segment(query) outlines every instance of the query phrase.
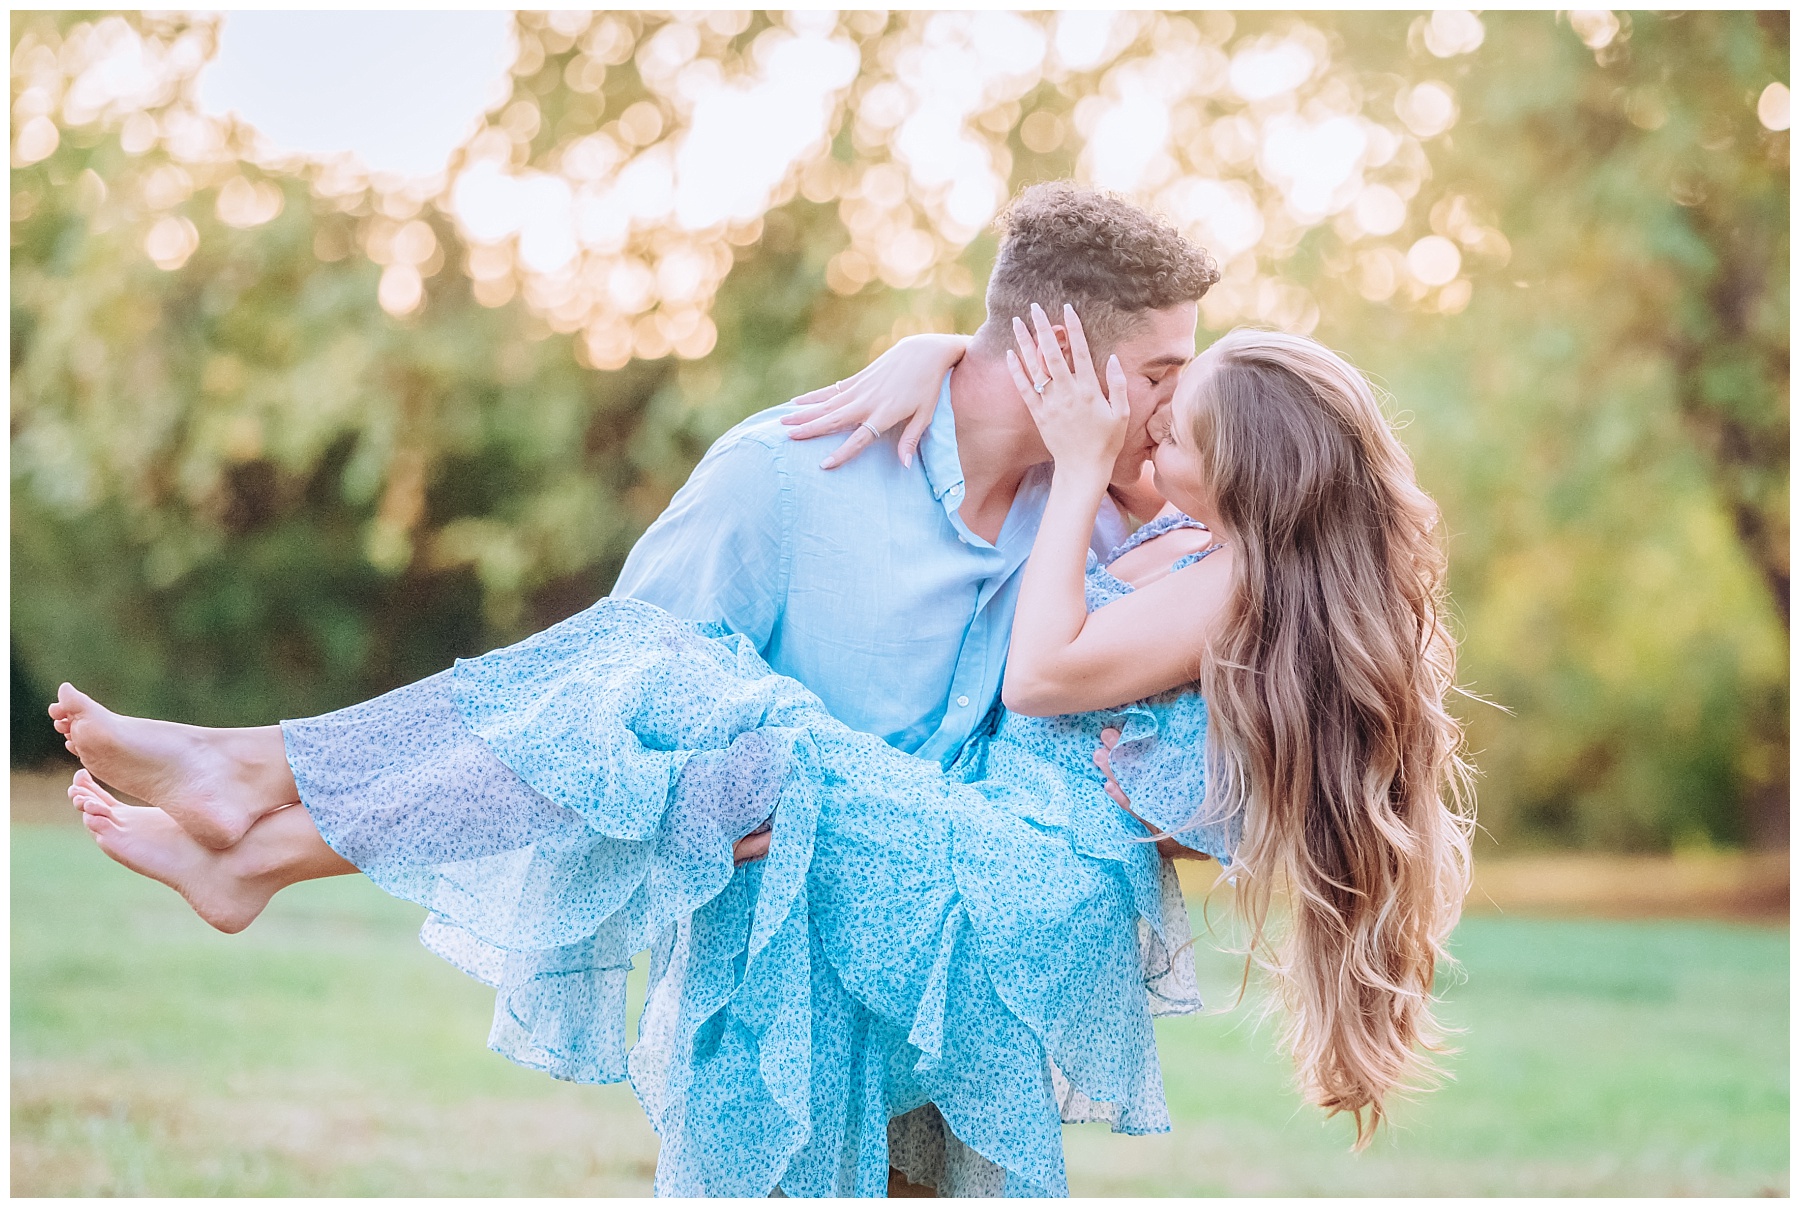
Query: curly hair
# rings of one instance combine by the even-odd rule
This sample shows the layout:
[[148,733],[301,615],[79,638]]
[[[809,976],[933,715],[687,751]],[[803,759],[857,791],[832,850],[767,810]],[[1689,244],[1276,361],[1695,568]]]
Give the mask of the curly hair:
[[[1364,375],[1316,341],[1286,333],[1237,329],[1208,349],[1209,370],[1188,383],[1193,440],[1234,550],[1234,605],[1210,644],[1200,683],[1209,711],[1207,813],[1244,815],[1244,840],[1235,855],[1236,900],[1250,931],[1250,949],[1271,975],[1287,1019],[1282,1033],[1309,1099],[1357,1118],[1358,1147],[1368,1144],[1392,1094],[1429,1077],[1445,1031],[1434,1017],[1433,974],[1450,960],[1445,944],[1468,888],[1473,801],[1460,724],[1444,705],[1454,688],[1455,642],[1447,624],[1441,520]],[[1270,900],[1275,890],[1286,890],[1285,928],[1270,927]]]
[[1165,220],[1110,193],[1059,181],[1032,185],[1021,192],[997,221],[1002,237],[986,294],[987,318],[976,340],[1011,342],[1010,324],[1013,317],[1027,318],[1033,301],[1058,317],[1064,303],[1074,304],[1097,358],[1133,332],[1145,312],[1199,300],[1221,275],[1214,259]]

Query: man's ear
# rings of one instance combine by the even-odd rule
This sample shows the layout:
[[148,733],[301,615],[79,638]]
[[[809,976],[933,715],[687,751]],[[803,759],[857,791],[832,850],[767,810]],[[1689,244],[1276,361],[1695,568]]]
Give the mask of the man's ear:
[[1056,337],[1058,345],[1066,364],[1072,362],[1071,348],[1067,328],[1062,325],[1053,325],[1053,331]]

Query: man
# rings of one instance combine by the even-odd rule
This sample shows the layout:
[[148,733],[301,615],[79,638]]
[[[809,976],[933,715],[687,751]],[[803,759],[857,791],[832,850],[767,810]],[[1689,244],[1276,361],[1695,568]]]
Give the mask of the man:
[[1171,397],[1179,370],[1193,356],[1198,300],[1219,277],[1215,262],[1166,223],[1118,198],[1059,182],[1029,187],[1012,204],[986,296],[988,314],[961,362],[946,376],[914,470],[889,457],[864,457],[827,472],[809,447],[793,444],[779,421],[792,405],[773,407],[743,421],[717,440],[664,513],[639,540],[622,571],[613,594],[643,599],[687,619],[720,621],[752,640],[773,668],[809,686],[839,719],[911,753],[950,764],[998,698],[1022,564],[1033,543],[1048,488],[1050,457],[1004,365],[1015,316],[1029,322],[1033,302],[1055,318],[1071,303],[1081,317],[1097,365],[1117,353],[1126,372],[1132,421],[1113,481],[1135,484],[1153,443],[1145,432],[1151,413]]

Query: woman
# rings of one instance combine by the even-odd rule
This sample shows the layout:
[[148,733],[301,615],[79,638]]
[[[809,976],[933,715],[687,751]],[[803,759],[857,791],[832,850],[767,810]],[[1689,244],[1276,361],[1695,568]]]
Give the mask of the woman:
[[[114,716],[67,687],[51,714],[89,769],[164,809],[123,807],[84,772],[70,791],[107,854],[176,888],[215,926],[240,930],[283,884],[354,870],[431,909],[425,942],[501,991],[491,1045],[515,1060],[583,1081],[630,1077],[664,1141],[657,1190],[677,1194],[879,1194],[890,1161],[949,1192],[1063,1193],[1059,1120],[1085,1113],[1132,1132],[1167,1128],[1149,1016],[1154,997],[1196,1006],[1170,970],[1186,924],[1143,826],[1111,804],[1088,755],[1102,729],[1121,730],[1112,768],[1135,813],[1170,838],[1229,863],[1252,941],[1286,1009],[1285,1037],[1313,1102],[1356,1115],[1361,1146],[1435,1037],[1429,987],[1467,883],[1458,726],[1444,710],[1454,648],[1443,626],[1436,515],[1361,375],[1310,339],[1234,331],[1186,370],[1155,456],[1155,485],[1176,508],[1133,538],[1127,584],[1088,559],[1087,544],[1128,419],[1116,360],[1103,389],[1072,310],[1066,357],[1043,313],[1009,364],[1055,462],[1053,485],[1020,594],[999,725],[971,745],[949,775],[836,723],[801,685],[772,673],[740,638],[628,600],[607,600],[542,634],[348,711],[260,730],[210,731]],[[636,1044],[624,1055],[624,967],[642,946],[652,947],[651,990]],[[772,816],[766,857],[734,873],[733,845],[744,855]],[[1292,919],[1278,938],[1266,922],[1274,890],[1286,892]],[[935,1127],[929,1160],[906,1156]]]

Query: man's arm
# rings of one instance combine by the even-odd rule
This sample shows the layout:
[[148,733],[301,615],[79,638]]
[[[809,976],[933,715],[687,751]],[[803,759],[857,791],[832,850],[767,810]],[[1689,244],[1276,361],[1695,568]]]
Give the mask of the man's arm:
[[765,650],[786,599],[794,502],[781,461],[786,440],[733,432],[714,444],[664,512],[635,544],[611,594],[644,600],[686,619],[722,622]]

